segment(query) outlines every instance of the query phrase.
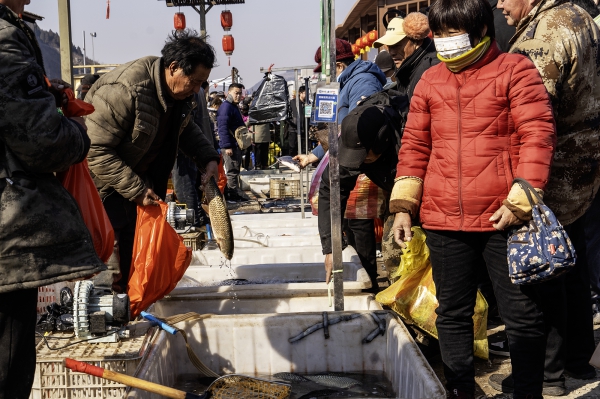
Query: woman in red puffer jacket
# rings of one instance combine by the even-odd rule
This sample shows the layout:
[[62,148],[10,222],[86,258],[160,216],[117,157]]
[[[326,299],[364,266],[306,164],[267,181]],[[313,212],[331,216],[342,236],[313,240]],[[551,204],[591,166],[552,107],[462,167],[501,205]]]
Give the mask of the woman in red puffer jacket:
[[450,397],[472,398],[474,394],[473,337],[473,316],[476,297],[478,268],[484,267],[480,260],[484,258],[498,301],[499,311],[506,325],[513,369],[514,397],[541,398],[545,346],[542,314],[533,299],[531,288],[513,285],[508,276],[507,253],[507,228],[531,219],[531,208],[520,186],[512,184],[514,177],[526,178],[541,193],[547,183],[556,139],[553,115],[549,97],[537,69],[529,59],[521,55],[501,53],[495,41],[492,11],[487,0],[438,0],[431,8],[429,19],[439,57],[442,63],[428,70],[417,85],[412,99],[399,157],[397,176],[390,203],[390,210],[395,214],[394,231],[396,240],[402,247],[411,237],[412,218],[418,214],[426,232],[438,302],[436,323]]

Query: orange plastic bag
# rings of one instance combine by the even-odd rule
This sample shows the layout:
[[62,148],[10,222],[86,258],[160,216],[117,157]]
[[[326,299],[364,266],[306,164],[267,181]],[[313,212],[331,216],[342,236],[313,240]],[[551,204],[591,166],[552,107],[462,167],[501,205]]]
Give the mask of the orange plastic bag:
[[166,217],[168,207],[166,203],[160,201],[159,206],[137,207],[137,216],[135,238],[128,290],[130,301],[131,319],[137,317],[139,313],[158,300],[162,298],[175,288],[176,284],[183,276],[191,262],[192,256],[192,251],[184,245],[183,240],[167,222]]
[[94,183],[90,175],[88,168],[87,159],[80,163],[73,165],[65,172],[57,175],[62,184],[71,194],[78,204],[85,224],[90,232],[96,252],[100,259],[105,263],[113,253],[114,241],[114,231]]
[[91,114],[95,111],[94,106],[90,104],[76,98],[72,89],[68,88],[64,90],[64,91],[67,96],[68,100],[67,106],[63,108],[63,112],[65,116],[70,117],[79,117]]

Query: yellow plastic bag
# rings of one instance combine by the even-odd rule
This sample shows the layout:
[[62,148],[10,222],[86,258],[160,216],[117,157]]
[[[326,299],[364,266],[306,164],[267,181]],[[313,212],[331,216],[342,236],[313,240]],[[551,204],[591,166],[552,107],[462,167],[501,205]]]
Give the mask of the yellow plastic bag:
[[[437,316],[435,311],[438,306],[435,287],[432,276],[432,269],[429,257],[429,251],[425,243],[425,234],[420,227],[412,227],[413,239],[407,244],[408,248],[404,249],[400,265],[390,278],[398,278],[398,280],[385,290],[377,294],[376,300],[383,305],[388,306],[403,318],[412,323],[438,340],[437,329],[435,325]],[[480,358],[489,359],[487,336],[487,318],[488,306],[482,294],[478,291],[473,319],[475,340],[474,345],[474,355]]]

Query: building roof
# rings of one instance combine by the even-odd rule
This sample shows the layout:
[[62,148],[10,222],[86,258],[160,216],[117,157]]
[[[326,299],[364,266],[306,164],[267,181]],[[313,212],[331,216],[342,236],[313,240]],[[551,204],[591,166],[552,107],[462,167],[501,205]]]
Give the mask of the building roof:
[[354,27],[360,27],[360,17],[369,14],[377,14],[377,0],[357,0],[353,6],[346,17],[342,24],[337,25],[336,30],[336,37],[342,37],[344,32]]
[[240,4],[244,4],[246,0],[166,0],[166,4],[168,7],[179,6],[191,6],[200,5],[204,4],[213,6],[216,5]]

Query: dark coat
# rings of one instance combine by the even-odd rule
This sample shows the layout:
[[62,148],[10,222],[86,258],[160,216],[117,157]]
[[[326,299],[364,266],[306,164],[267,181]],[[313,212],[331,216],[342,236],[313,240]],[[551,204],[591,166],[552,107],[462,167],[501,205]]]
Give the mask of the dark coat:
[[219,145],[221,149],[228,149],[239,148],[233,134],[238,127],[245,126],[241,113],[237,105],[225,100],[217,111],[217,125],[219,137]]
[[337,123],[341,124],[343,120],[350,110],[354,109],[361,99],[382,90],[383,87],[386,83],[386,77],[377,65],[371,62],[365,61],[359,59],[350,64],[339,77],[340,89],[338,104],[338,118]]
[[421,46],[409,57],[405,60],[395,74],[397,85],[395,89],[401,93],[407,95],[410,102],[416,86],[424,72],[441,61],[437,58],[437,53],[433,41],[427,37]]
[[96,255],[90,234],[83,221],[77,204],[53,173],[65,170],[84,159],[89,147],[89,140],[82,127],[66,118],[57,112],[55,100],[44,81],[44,71],[40,49],[33,33],[17,15],[4,6],[0,6],[0,135],[0,293],[32,288],[64,281],[88,277],[107,268]]

